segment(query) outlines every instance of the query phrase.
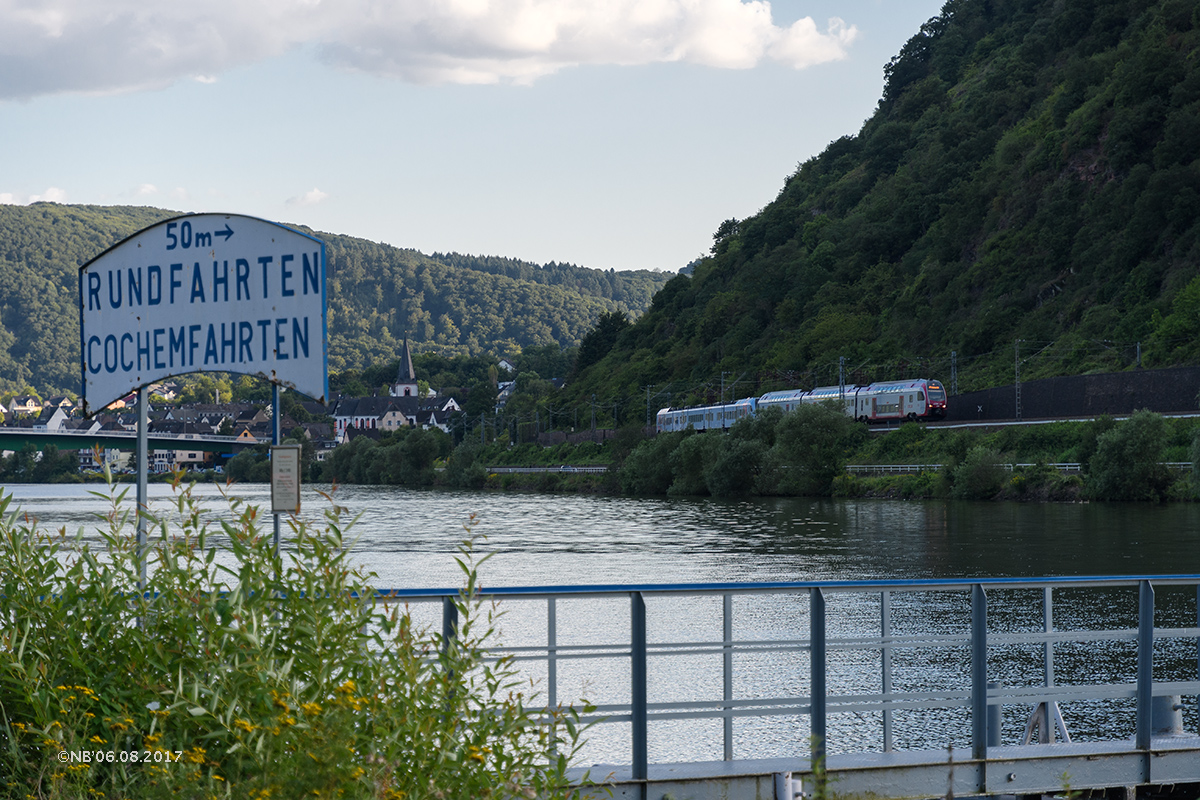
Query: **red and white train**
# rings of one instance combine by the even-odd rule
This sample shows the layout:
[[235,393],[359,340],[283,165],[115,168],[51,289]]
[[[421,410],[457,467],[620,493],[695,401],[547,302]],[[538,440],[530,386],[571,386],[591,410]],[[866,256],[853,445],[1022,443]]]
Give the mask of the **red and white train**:
[[676,409],[664,408],[657,413],[657,432],[682,431],[692,427],[696,430],[727,429],[739,420],[771,407],[777,407],[786,413],[802,405],[832,401],[842,406],[848,416],[867,423],[903,420],[931,420],[945,418],[947,406],[947,396],[944,386],[936,380],[920,379],[874,383],[865,386],[821,387],[811,390],[786,390],[766,393],[759,397],[746,398],[727,404]]

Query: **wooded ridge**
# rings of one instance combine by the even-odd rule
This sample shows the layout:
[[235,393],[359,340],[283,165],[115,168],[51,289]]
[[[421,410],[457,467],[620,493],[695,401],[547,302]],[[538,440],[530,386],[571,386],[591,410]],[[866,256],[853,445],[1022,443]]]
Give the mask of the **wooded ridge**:
[[663,405],[716,399],[718,376],[741,380],[738,396],[772,388],[837,384],[840,357],[850,382],[926,375],[950,382],[953,367],[963,391],[1029,378],[1154,366],[1200,363],[1200,6],[1185,0],[952,0],[885,66],[885,89],[876,110],[857,133],[839,139],[787,176],[778,197],[751,218],[725,220],[693,277],[673,277],[642,316],[567,390],[581,396],[634,396],[650,387],[668,387]]
[[[555,263],[542,266],[512,259],[454,254],[427,256],[416,251],[295,226],[326,241],[329,332],[329,369],[336,373],[394,361],[406,333],[414,350],[447,354],[512,356],[523,348],[549,345],[576,346],[602,314],[619,309],[639,315],[671,274],[648,271],[608,271]],[[0,205],[0,391],[33,387],[44,395],[80,391],[78,268],[124,237],[179,212],[143,207],[106,207],[39,203],[28,206]]]

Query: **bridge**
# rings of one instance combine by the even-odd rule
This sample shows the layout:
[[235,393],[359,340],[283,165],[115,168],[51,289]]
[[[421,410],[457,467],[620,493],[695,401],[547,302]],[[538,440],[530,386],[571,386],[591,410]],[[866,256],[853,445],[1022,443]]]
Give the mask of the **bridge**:
[[[989,794],[1022,795],[1104,788],[1129,798],[1137,788],[1200,784],[1200,575],[530,587],[488,589],[482,599],[499,603],[512,639],[494,650],[511,656],[539,683],[546,703],[557,706],[569,686],[587,686],[598,750],[574,776],[598,783],[591,797],[791,800],[800,797],[843,795],[880,798],[919,798]],[[457,590],[390,590],[378,592],[378,602],[430,603],[446,637],[455,635]]]
[[[81,449],[98,447],[105,449],[136,450],[137,436],[135,431],[122,431],[82,432],[61,430],[55,431],[0,426],[0,450],[18,450],[31,443],[39,450],[49,447],[57,447],[61,449]],[[223,453],[237,452],[260,442],[229,436],[210,435],[199,437],[195,434],[168,434],[149,432],[148,437],[148,449],[153,450],[192,450]]]

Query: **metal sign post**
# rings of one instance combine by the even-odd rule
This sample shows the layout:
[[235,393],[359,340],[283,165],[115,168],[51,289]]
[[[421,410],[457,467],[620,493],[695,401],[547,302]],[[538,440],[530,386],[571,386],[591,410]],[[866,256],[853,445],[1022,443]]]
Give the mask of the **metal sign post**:
[[144,386],[138,389],[137,400],[138,413],[137,430],[137,504],[137,555],[139,566],[139,593],[145,593],[147,584],[146,561],[147,535],[148,489],[148,393]]

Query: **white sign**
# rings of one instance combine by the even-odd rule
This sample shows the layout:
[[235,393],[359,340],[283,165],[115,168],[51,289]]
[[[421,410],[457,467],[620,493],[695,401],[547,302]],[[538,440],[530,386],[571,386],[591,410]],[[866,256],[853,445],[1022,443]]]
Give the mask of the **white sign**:
[[272,512],[298,514],[300,510],[300,471],[301,445],[280,445],[271,447],[271,486]]
[[172,218],[135,233],[83,266],[79,272],[84,413],[89,415],[145,385],[171,376],[204,371],[222,371],[257,375],[324,402],[327,392],[325,244],[312,236],[260,219],[238,215],[204,214]]

